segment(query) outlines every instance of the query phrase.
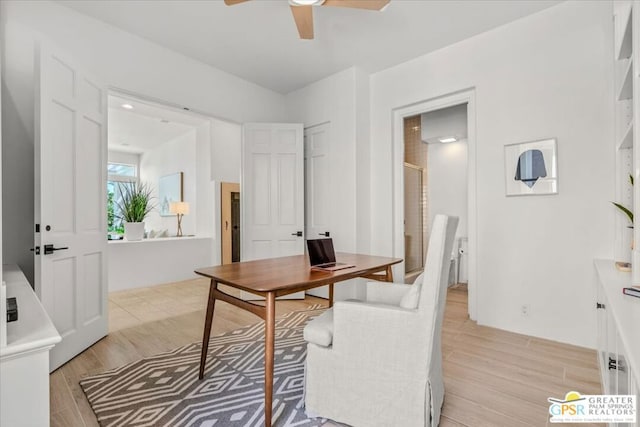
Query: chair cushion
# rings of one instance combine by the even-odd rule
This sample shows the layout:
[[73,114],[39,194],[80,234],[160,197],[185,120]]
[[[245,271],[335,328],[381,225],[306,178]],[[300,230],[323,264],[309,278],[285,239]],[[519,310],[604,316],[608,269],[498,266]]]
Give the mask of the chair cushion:
[[333,309],[328,309],[319,316],[308,322],[304,328],[303,335],[305,341],[316,344],[320,346],[327,347],[332,344],[333,332]]
[[401,299],[399,304],[401,308],[410,309],[416,309],[418,306],[419,299],[421,287],[421,283],[419,284],[415,283],[411,287],[404,295]]

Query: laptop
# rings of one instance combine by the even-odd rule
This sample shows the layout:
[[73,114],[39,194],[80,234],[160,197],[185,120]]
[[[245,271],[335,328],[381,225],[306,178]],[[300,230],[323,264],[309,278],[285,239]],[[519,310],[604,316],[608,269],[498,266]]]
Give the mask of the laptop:
[[325,238],[321,239],[317,239],[307,240],[307,246],[310,263],[312,270],[333,271],[354,267],[355,265],[337,262],[336,261],[335,253],[332,240],[331,238]]

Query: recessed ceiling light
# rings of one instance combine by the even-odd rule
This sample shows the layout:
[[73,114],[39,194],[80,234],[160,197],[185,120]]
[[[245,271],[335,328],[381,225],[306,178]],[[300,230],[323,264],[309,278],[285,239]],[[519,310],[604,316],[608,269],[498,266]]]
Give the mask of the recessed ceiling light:
[[121,107],[128,110],[132,110],[134,108],[133,105],[126,103],[124,104],[122,104]]
[[448,143],[455,142],[458,140],[454,137],[448,137],[444,138],[441,138],[438,140],[442,143]]

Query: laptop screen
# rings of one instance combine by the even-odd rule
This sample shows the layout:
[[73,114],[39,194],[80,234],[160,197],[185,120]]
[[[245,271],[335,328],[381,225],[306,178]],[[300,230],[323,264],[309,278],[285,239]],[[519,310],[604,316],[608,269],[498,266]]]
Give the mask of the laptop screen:
[[327,263],[336,262],[336,259],[333,244],[331,238],[319,239],[307,240],[307,246],[311,266],[314,266]]

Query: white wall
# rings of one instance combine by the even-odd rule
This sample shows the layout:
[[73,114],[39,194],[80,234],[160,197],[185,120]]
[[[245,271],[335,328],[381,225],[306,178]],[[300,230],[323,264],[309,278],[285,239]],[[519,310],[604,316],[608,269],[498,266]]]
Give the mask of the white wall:
[[162,177],[180,172],[183,172],[183,201],[189,203],[190,213],[184,216],[182,222],[183,235],[189,235],[196,234],[197,203],[196,192],[196,133],[195,129],[145,152],[140,157],[140,181],[150,186],[156,207],[145,219],[145,230],[168,230],[169,236],[175,236],[177,229],[177,219],[175,215],[167,216],[160,216],[159,182]]
[[[355,72],[356,122],[356,242],[356,252],[366,254],[371,252],[371,183],[370,179],[371,167],[370,118],[370,75],[360,68],[356,67]],[[360,299],[364,295],[359,295]]]
[[42,38],[63,50],[82,67],[99,78],[108,86],[204,112],[210,115],[241,123],[252,121],[285,121],[284,96],[194,60],[55,3],[46,1],[30,1],[10,2],[2,1],[0,5],[0,36],[3,52],[2,84],[5,91],[2,98],[3,138],[3,175],[12,179],[4,181],[3,196],[4,203],[3,222],[4,262],[19,264],[30,281],[33,277],[33,259],[29,251],[33,238],[33,166],[34,52],[36,41]]
[[108,150],[108,162],[127,164],[135,165],[139,167],[140,155],[137,153],[122,152],[120,151]]
[[[471,87],[476,89],[477,175],[474,180],[477,193],[477,321],[482,324],[560,341],[594,347],[595,341],[594,282],[593,257],[611,257],[613,250],[613,210],[608,202],[614,199],[614,154],[612,148],[613,53],[611,4],[606,2],[565,2],[534,15],[373,75],[371,79],[371,110],[372,252],[392,255],[393,219],[391,202],[393,193],[392,110]],[[504,144],[558,137],[559,195],[506,198],[504,183]],[[528,318],[519,314],[523,304],[531,305]]]
[[242,126],[238,124],[216,120],[212,123],[211,154],[210,152],[211,164],[211,187],[210,192],[213,198],[213,203],[215,207],[214,215],[210,218],[212,230],[212,236],[216,236],[214,252],[215,263],[221,263],[221,244],[219,239],[221,210],[221,206],[220,183],[225,182],[236,183],[240,183],[240,178],[242,139]]
[[429,218],[429,230],[436,214],[442,213],[459,217],[459,220],[456,237],[467,237],[468,216],[467,141],[463,140],[457,142],[445,144],[435,143],[428,145],[427,166],[427,198]]

